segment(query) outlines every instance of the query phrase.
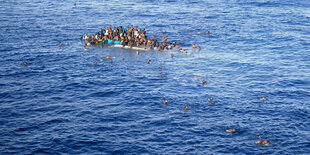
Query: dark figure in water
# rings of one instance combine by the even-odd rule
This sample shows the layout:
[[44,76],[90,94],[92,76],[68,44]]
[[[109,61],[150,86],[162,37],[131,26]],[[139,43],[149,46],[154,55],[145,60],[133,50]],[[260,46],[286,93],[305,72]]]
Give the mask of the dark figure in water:
[[147,62],[147,64],[152,64],[152,61],[149,59]]
[[27,62],[23,62],[24,66],[28,66],[28,63]]
[[206,81],[204,80],[202,80],[202,84],[205,85],[206,83]]

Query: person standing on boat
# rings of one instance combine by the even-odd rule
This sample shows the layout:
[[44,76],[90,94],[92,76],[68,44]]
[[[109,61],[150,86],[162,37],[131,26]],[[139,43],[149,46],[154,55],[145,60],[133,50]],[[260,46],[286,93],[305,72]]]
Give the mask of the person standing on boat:
[[103,39],[103,43],[106,44],[108,43],[108,35],[104,35]]
[[120,40],[122,45],[124,46],[125,45],[125,41],[124,34],[122,32],[120,35]]
[[167,38],[164,33],[162,33],[163,36],[162,43],[165,47],[167,40]]
[[133,28],[134,30],[133,26],[131,26],[128,31],[129,31],[128,35],[131,37],[133,37]]
[[139,37],[139,32],[138,25],[134,30],[134,37]]
[[113,35],[112,26],[110,24],[110,28],[108,30],[109,36],[109,40],[112,40],[113,39]]
[[127,33],[127,27],[125,25],[123,31],[125,33]]
[[116,28],[117,27],[114,27],[113,32],[113,40],[115,41],[119,41],[118,38],[118,32]]
[[104,35],[103,31],[105,30],[101,28],[101,36],[103,36]]
[[127,33],[124,33],[124,45],[128,45],[129,39],[128,41]]
[[123,33],[123,29],[122,26],[119,26],[118,32],[119,34]]
[[156,37],[154,35],[152,39],[152,45],[151,43],[152,48],[157,47],[156,45],[158,44],[157,41]]
[[109,35],[108,30],[107,28],[104,28],[104,35],[107,36]]
[[141,33],[140,43],[146,46],[147,40],[146,42],[145,34],[143,33]]
[[145,28],[144,28],[141,33],[143,33],[145,37],[146,41],[147,39],[146,32]]

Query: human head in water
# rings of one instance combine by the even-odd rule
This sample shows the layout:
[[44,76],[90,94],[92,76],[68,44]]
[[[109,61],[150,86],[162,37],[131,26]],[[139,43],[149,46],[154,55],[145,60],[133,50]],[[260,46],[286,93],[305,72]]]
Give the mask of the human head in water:
[[183,109],[185,110],[183,111],[186,111],[190,108],[187,106],[186,105]]

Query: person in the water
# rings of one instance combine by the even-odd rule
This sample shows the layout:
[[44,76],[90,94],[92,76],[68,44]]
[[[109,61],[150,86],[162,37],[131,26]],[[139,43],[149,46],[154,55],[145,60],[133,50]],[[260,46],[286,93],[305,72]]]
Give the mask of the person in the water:
[[188,108],[190,107],[186,106],[183,108],[185,112],[186,111],[190,109]]
[[259,99],[262,101],[266,101],[266,98],[264,96]]
[[261,137],[262,136],[257,136],[260,138],[254,142],[256,143],[254,144],[260,144],[262,142]]
[[204,80],[202,80],[202,84],[205,85],[206,83],[206,81]]
[[269,145],[269,141],[265,140],[262,140],[260,135],[259,137],[258,135],[259,139],[255,141],[255,144],[259,144],[267,146]]
[[215,102],[212,97],[208,99],[209,102],[214,105],[215,103]]
[[227,133],[235,133],[235,128],[231,128],[233,129],[226,130]]

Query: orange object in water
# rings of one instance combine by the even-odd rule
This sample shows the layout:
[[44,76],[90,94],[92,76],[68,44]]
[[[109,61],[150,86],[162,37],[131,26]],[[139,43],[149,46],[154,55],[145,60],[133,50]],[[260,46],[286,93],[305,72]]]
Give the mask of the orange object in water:
[[106,59],[110,59],[110,58],[109,54],[107,57],[106,55]]
[[235,128],[231,128],[233,129],[226,130],[226,132],[231,133],[235,133]]
[[185,105],[184,110],[188,110],[189,108],[190,107],[186,106]]
[[262,101],[266,101],[266,98],[265,97],[261,97],[260,100]]
[[262,145],[268,145],[270,143],[268,141],[264,140],[262,143]]

